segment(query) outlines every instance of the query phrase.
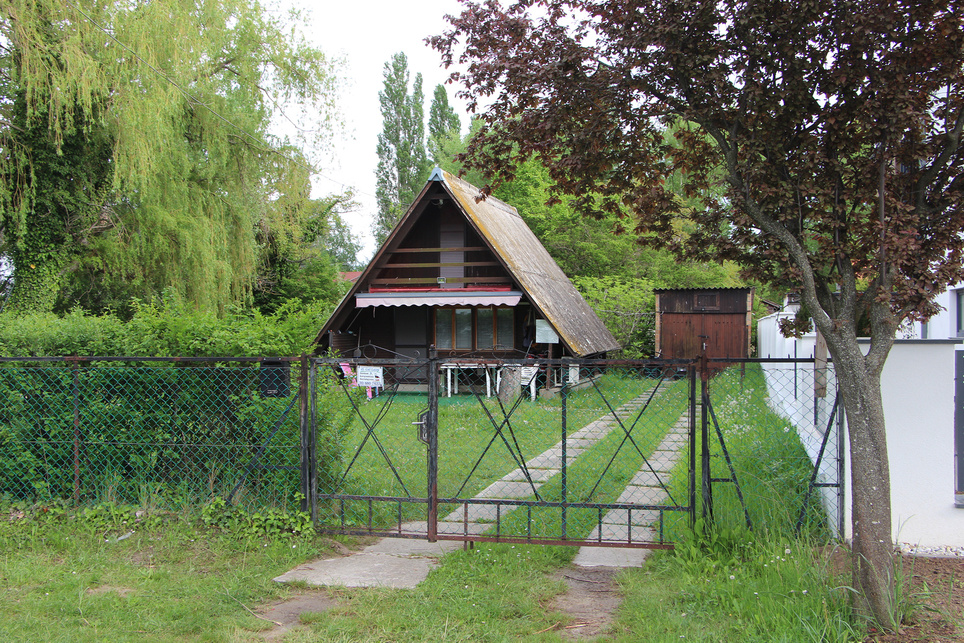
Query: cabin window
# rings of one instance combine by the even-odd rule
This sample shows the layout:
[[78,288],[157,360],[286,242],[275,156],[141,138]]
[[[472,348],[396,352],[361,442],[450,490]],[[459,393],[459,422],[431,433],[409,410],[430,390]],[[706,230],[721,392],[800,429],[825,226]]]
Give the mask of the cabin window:
[[513,309],[507,308],[484,307],[480,308],[440,308],[435,310],[435,344],[438,349],[475,350],[510,349],[514,346],[513,327]]

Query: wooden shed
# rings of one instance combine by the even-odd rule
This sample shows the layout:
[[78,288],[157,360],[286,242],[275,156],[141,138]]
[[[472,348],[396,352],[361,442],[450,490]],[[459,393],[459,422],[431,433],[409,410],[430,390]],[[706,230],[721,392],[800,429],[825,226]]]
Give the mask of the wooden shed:
[[656,303],[656,346],[657,356],[669,359],[695,359],[704,354],[710,359],[723,358],[741,359],[749,357],[753,298],[754,292],[753,288],[717,288],[713,289],[659,289],[655,291]]

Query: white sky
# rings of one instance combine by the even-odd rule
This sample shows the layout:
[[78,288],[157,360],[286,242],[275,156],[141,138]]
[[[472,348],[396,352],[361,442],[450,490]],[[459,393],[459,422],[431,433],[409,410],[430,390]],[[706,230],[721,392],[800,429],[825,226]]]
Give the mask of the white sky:
[[[316,176],[313,183],[313,197],[342,192],[345,186],[352,187],[362,207],[345,218],[365,244],[359,258],[366,261],[374,251],[370,228],[376,211],[375,192],[376,146],[382,123],[377,94],[382,89],[384,64],[398,51],[407,54],[412,81],[418,72],[422,72],[426,119],[435,85],[444,82],[449,73],[441,68],[441,56],[423,42],[425,37],[442,33],[449,24],[443,19],[446,14],[458,15],[461,5],[455,0],[421,0],[412,3],[395,0],[367,0],[363,2],[341,2],[301,0],[278,0],[279,4],[303,10],[307,20],[302,29],[305,36],[328,56],[344,58],[343,73],[345,87],[338,101],[339,112],[345,124],[344,134],[336,137],[330,154],[310,154],[310,156],[333,159],[320,168],[322,176]],[[449,100],[462,121],[463,131],[467,130],[468,118],[463,104],[454,97],[456,87],[447,84]]]

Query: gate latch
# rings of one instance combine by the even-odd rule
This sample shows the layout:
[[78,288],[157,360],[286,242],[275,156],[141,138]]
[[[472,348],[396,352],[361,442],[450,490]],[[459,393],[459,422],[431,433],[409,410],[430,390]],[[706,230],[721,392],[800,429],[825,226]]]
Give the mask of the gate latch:
[[429,411],[426,409],[419,414],[419,420],[412,423],[418,427],[417,439],[421,442],[427,445],[429,444],[428,435],[427,419]]

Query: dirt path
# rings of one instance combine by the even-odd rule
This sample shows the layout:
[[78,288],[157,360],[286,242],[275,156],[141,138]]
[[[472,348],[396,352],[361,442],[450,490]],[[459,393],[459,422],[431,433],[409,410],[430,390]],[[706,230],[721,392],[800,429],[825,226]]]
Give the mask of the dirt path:
[[569,591],[556,597],[553,602],[553,608],[572,617],[574,622],[566,626],[562,626],[559,632],[564,639],[573,640],[582,640],[600,636],[606,633],[612,620],[614,612],[623,601],[614,578],[618,569],[607,567],[594,567],[590,568],[572,567],[557,571],[555,577],[565,582]]

